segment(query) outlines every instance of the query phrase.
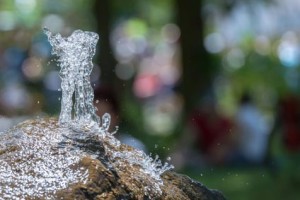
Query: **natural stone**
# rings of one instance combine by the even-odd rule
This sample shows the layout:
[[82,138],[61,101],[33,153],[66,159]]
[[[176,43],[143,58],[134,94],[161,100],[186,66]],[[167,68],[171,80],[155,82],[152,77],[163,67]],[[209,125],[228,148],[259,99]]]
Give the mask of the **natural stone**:
[[[95,199],[162,199],[183,200],[187,199],[196,200],[221,200],[225,199],[219,191],[209,189],[200,183],[191,179],[188,177],[169,170],[164,172],[159,176],[154,175],[157,172],[147,171],[143,165],[147,166],[153,163],[147,160],[143,163],[143,159],[150,159],[141,152],[125,144],[121,144],[110,134],[102,135],[94,131],[89,130],[81,131],[74,131],[67,127],[60,127],[56,119],[44,119],[30,120],[20,124],[9,131],[0,134],[0,189],[0,199],[68,199],[72,200]],[[135,157],[126,159],[131,156]]]

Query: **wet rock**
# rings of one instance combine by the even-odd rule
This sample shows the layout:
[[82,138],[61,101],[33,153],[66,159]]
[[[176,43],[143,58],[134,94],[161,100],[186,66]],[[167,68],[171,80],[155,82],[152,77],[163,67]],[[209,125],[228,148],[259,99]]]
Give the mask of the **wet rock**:
[[40,120],[29,120],[4,133],[0,133],[0,199],[93,199],[175,199],[223,200],[224,198],[221,193],[215,190],[210,190],[200,183],[185,176],[166,169],[171,168],[166,164],[160,164],[158,161],[131,147],[120,143],[110,134],[102,130],[95,130],[91,131],[90,128],[74,131],[68,128],[59,127],[56,119],[44,119]]

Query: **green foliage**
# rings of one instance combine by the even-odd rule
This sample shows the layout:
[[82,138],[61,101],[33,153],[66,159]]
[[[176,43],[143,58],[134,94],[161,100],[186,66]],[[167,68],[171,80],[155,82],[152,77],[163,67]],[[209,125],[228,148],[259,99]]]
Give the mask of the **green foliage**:
[[300,157],[298,152],[292,153],[286,152],[282,144],[282,138],[278,131],[276,134],[271,146],[272,160],[268,165],[260,167],[252,167],[250,166],[242,168],[232,167],[214,167],[203,169],[190,168],[183,171],[185,173],[206,185],[207,187],[216,189],[222,191],[226,198],[232,200],[266,200],[264,199],[280,200],[284,199],[289,200],[293,200],[298,199],[300,192],[298,188],[300,187],[300,172],[299,168],[300,164]]
[[[190,170],[184,172],[203,183],[208,187],[222,191],[226,198],[232,200],[254,200],[252,199],[261,200],[269,199],[276,200],[280,200],[284,199],[289,200],[293,200],[299,198],[300,192],[298,189],[300,185],[299,178],[297,181],[288,178],[283,175],[287,172],[281,171],[276,174],[272,174],[268,169],[264,168],[246,168],[242,169],[222,168],[213,168],[211,169],[203,170],[199,172],[199,170],[194,171]],[[296,171],[299,177],[299,171],[300,170]]]

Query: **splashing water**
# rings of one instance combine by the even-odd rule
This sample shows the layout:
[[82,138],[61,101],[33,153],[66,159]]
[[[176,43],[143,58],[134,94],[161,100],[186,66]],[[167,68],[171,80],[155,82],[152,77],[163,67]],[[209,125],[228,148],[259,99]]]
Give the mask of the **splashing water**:
[[[93,105],[93,91],[91,86],[89,77],[93,67],[92,58],[95,54],[96,44],[99,37],[96,33],[78,30],[74,31],[71,36],[64,38],[59,34],[54,35],[46,28],[43,30],[48,37],[49,41],[53,48],[51,53],[59,57],[59,64],[61,68],[60,75],[62,79],[62,97],[61,112],[59,120],[61,124],[65,123],[70,124],[72,121],[72,97],[75,90],[75,119],[72,128],[78,131],[85,129],[90,133],[93,133],[102,136],[102,139],[106,138],[109,145],[104,145],[107,154],[109,154],[112,165],[118,168],[126,163],[130,163],[130,165],[136,165],[140,166],[140,172],[142,177],[148,177],[152,185],[145,188],[152,188],[158,195],[160,192],[160,187],[163,183],[160,177],[162,173],[173,168],[173,166],[167,163],[163,164],[157,157],[154,159],[143,152],[138,150],[126,151],[122,151],[114,150],[114,147],[120,146],[120,142],[112,135],[116,132],[110,133],[108,131],[110,126],[111,120],[110,114],[106,113],[102,116],[102,126],[100,127],[90,123],[91,121],[100,124],[100,119],[95,113],[95,109]],[[134,172],[133,177],[137,176],[138,172]]]
[[93,104],[94,96],[90,81],[90,77],[93,67],[92,59],[95,54],[96,46],[99,37],[96,33],[79,30],[74,31],[71,36],[65,38],[58,34],[53,34],[46,28],[44,28],[44,32],[47,36],[52,48],[52,54],[58,56],[58,59],[60,68],[60,76],[62,80],[61,87],[62,90],[61,111],[59,119],[60,124],[70,124],[72,121],[73,96],[75,92],[74,118],[75,124],[80,124],[93,121],[98,124],[100,123],[100,119],[95,113],[95,108]]
[[127,182],[122,183],[128,188],[132,187],[131,182],[139,185],[142,192],[150,198],[154,199],[162,194],[162,190],[163,182],[160,176],[166,171],[174,167],[167,163],[163,164],[156,155],[155,159],[141,151],[121,144],[112,134],[100,127],[92,129],[88,128],[79,132],[75,132],[71,129],[67,127],[59,126],[58,121],[54,119],[40,120],[30,120],[19,125],[10,131],[0,134],[0,199],[41,199],[57,199],[56,192],[66,188],[73,184],[83,183],[84,184],[90,180],[90,173],[88,169],[80,164],[83,158],[89,157],[102,160],[104,156],[107,157],[109,166],[117,172],[118,176],[122,177],[126,176]]
[[[41,120],[32,120],[24,123],[5,133],[0,133],[0,198],[9,199],[55,199],[57,191],[64,189],[73,184],[80,183],[86,183],[89,179],[89,170],[79,164],[85,156],[100,160],[101,156],[105,156],[109,165],[117,172],[118,176],[125,176],[130,181],[122,183],[128,188],[137,186],[130,186],[130,182],[138,183],[140,191],[150,198],[155,198],[162,194],[161,186],[164,184],[161,178],[162,173],[173,168],[170,164],[161,162],[157,156],[154,159],[141,151],[121,144],[113,135],[117,131],[110,133],[111,116],[106,112],[101,118],[102,123],[100,127],[100,118],[96,115],[93,100],[94,96],[89,77],[93,67],[92,60],[98,38],[96,33],[77,30],[70,36],[65,38],[58,34],[54,35],[47,29],[43,29],[53,47],[52,53],[58,57],[62,82],[62,98],[61,113],[59,117],[59,124],[56,119]],[[73,106],[73,96],[75,96],[75,102]],[[126,167],[130,174],[125,173]]]
[[83,168],[77,167],[82,157],[87,154],[81,151],[71,151],[66,148],[59,148],[58,143],[66,138],[64,135],[72,134],[69,129],[58,126],[57,121],[53,120],[46,121],[29,121],[22,124],[8,132],[0,134],[0,199],[31,199],[54,199],[56,191],[66,188],[71,184],[80,182],[85,183],[88,179],[88,170]]

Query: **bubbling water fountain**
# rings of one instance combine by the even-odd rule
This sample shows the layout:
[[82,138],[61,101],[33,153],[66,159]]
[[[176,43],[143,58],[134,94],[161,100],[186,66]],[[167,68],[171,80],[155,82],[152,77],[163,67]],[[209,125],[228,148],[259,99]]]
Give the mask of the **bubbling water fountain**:
[[[62,99],[61,112],[58,121],[52,118],[29,120],[20,124],[8,131],[0,134],[0,200],[13,199],[124,199],[200,199],[210,199],[223,200],[224,198],[217,192],[209,190],[200,184],[188,178],[169,171],[173,166],[167,163],[162,163],[158,156],[153,159],[142,151],[120,143],[109,131],[111,116],[107,113],[102,116],[101,125],[100,119],[95,113],[95,108],[93,104],[93,92],[89,77],[93,67],[92,58],[95,53],[96,44],[99,36],[95,33],[77,30],[70,36],[65,38],[58,34],[52,34],[48,29],[44,29],[44,33],[48,36],[49,41],[53,48],[52,53],[58,57],[62,82]],[[75,102],[72,101],[74,95]],[[189,189],[180,189],[187,187]]]
[[[79,30],[74,31],[70,36],[65,38],[58,34],[54,35],[46,28],[44,28],[44,32],[48,37],[49,42],[52,46],[52,54],[58,56],[59,65],[61,69],[60,72],[60,76],[62,80],[62,98],[61,111],[59,119],[60,124],[63,125],[68,124],[70,128],[80,132],[85,128],[89,129],[88,133],[96,133],[104,138],[109,138],[109,146],[120,146],[120,142],[110,133],[108,132],[110,124],[111,118],[110,114],[106,113],[102,116],[102,126],[100,126],[100,119],[95,113],[95,108],[93,104],[94,96],[90,81],[90,75],[93,67],[92,58],[95,54],[96,44],[99,38],[98,34],[90,32]],[[105,151],[109,154],[114,166],[123,165],[124,160],[133,165],[137,165],[141,166],[141,172],[154,179],[153,185],[155,189],[155,193],[160,193],[160,185],[163,184],[159,176],[165,171],[173,168],[173,166],[165,162],[164,166],[158,158],[153,159],[145,154],[144,152],[138,150],[132,151],[113,151],[112,148],[108,148],[104,145]],[[75,90],[74,118],[72,118],[72,108],[73,103],[72,98]]]
[[95,109],[93,103],[94,96],[93,89],[90,82],[90,77],[93,67],[92,59],[95,54],[97,41],[98,41],[99,37],[96,33],[79,30],[74,31],[72,35],[66,38],[63,37],[59,34],[54,35],[46,28],[44,28],[44,32],[48,37],[49,42],[52,46],[52,54],[57,55],[60,68],[60,76],[62,80],[61,86],[62,92],[62,96],[61,111],[59,119],[60,124],[70,124],[72,121],[73,95],[75,92],[74,118],[75,124],[80,124],[93,121],[99,124],[100,122],[99,118],[95,113]]

